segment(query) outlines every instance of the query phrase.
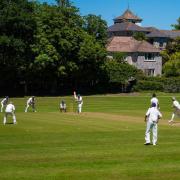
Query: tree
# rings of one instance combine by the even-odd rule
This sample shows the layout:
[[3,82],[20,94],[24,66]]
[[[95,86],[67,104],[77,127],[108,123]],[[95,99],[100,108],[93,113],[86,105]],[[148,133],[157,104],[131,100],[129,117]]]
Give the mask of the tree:
[[180,52],[180,37],[177,37],[177,38],[167,44],[166,51],[169,55],[171,55],[175,53],[176,52]]
[[180,52],[177,52],[172,55],[170,57],[169,61],[166,62],[163,68],[164,74],[166,77],[175,77],[180,76]]
[[[72,6],[67,8],[59,6],[51,6],[47,4],[41,4],[37,7],[36,14],[37,30],[35,34],[35,42],[32,48],[35,55],[35,59],[34,63],[32,67],[33,71],[36,71],[37,79],[42,79],[38,86],[45,86],[52,89],[54,92],[58,87],[58,83],[65,87],[69,86],[74,87],[81,86],[86,85],[86,86],[94,84],[101,65],[106,56],[106,51],[104,46],[92,35],[91,35],[84,30],[83,25],[84,22],[77,9]],[[38,85],[34,86],[37,87]]]
[[115,52],[117,53],[113,53],[113,58],[116,62],[121,63],[126,63],[125,60],[125,56],[126,58],[127,54],[123,52]]
[[98,16],[90,14],[86,16],[84,16],[83,20],[84,18],[84,23],[83,27],[86,32],[88,32],[88,34],[92,35],[95,39],[103,45],[105,46],[107,42],[107,25],[106,21],[105,21],[100,17],[102,16]]
[[141,32],[135,32],[133,35],[133,36],[136,40],[141,41],[145,40],[146,42],[147,38],[146,36],[145,33]]
[[65,78],[70,78],[70,73],[71,73],[78,68],[76,64],[76,59],[79,59],[77,54],[79,50],[79,45],[82,40],[82,23],[83,23],[82,19],[78,13],[78,10],[74,7],[65,8],[60,6],[51,6],[47,4],[41,4],[37,7],[36,14],[37,30],[35,34],[35,42],[32,48],[35,55],[35,62],[33,68],[37,70],[39,78],[41,78],[41,82],[47,87],[48,86],[52,88],[52,91],[56,91],[54,90],[57,89],[57,85],[61,81],[65,83]]
[[174,29],[175,30],[180,30],[180,16],[177,20],[177,24],[173,24],[172,26]]
[[[0,12],[0,77],[4,77],[1,81],[0,85],[4,87],[8,86],[12,88],[16,86],[16,89],[22,83],[26,82],[27,71],[29,65],[32,59],[32,52],[30,46],[34,42],[33,36],[36,26],[34,18],[34,3],[30,2],[26,0],[18,0],[14,1],[8,0],[1,0],[0,7],[1,11]],[[10,82],[10,85],[7,83]],[[4,89],[6,88],[1,88]]]
[[83,40],[80,44],[80,48],[78,53],[79,59],[79,65],[78,65],[80,69],[79,70],[79,78],[81,82],[86,82],[86,84],[93,85],[99,82],[99,76],[101,72],[100,73],[102,64],[103,65],[106,58],[106,51],[105,47],[100,44],[102,43],[97,42],[95,38],[93,36],[89,35],[86,33],[85,32],[83,36]]
[[62,7],[70,7],[70,1],[68,0],[56,0],[58,5]]
[[180,76],[178,68],[179,68],[179,64],[180,58],[179,54],[180,50],[180,37],[177,38],[171,42],[169,42],[165,50],[161,52],[161,54],[163,58],[163,62],[164,66],[163,67],[163,71],[164,75],[168,77],[173,76]]
[[129,81],[136,78],[137,73],[138,75],[138,70],[134,66],[130,65],[127,63],[119,63],[113,60],[109,60],[107,61],[106,61],[105,65],[105,69],[108,75],[110,83],[111,82],[120,83],[125,84],[129,82],[127,81]]

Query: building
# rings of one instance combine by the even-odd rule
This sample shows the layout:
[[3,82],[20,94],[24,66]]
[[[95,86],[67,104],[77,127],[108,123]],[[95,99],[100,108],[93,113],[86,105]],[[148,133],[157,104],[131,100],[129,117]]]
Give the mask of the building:
[[[162,71],[162,58],[160,55],[161,50],[165,49],[168,42],[169,41],[179,36],[180,36],[180,31],[170,31],[160,30],[156,28],[152,27],[142,27],[141,25],[142,19],[134,14],[128,9],[121,15],[114,19],[114,24],[108,28],[108,38],[109,38],[107,46],[107,50],[111,56],[116,52],[124,52],[127,54],[126,61],[131,64],[142,70],[146,75],[150,76],[154,76],[161,75]],[[138,32],[144,33],[148,40],[149,41],[138,41],[133,38],[133,35]]]
[[126,54],[125,62],[126,60],[129,64],[133,65],[139,69],[143,70],[146,75],[149,76],[154,76],[161,75],[162,67],[162,59],[160,55],[159,56],[160,50],[156,48],[149,43],[145,41],[138,41],[133,38],[133,37],[118,36],[114,36],[110,38],[107,45],[107,50],[111,56],[112,54],[116,52],[125,52]]

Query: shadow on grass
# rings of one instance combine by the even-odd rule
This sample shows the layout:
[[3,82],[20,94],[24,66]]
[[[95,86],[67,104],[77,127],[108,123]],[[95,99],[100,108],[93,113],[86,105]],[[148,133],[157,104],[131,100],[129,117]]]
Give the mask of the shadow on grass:
[[4,125],[14,125],[14,123],[12,122],[8,122]]

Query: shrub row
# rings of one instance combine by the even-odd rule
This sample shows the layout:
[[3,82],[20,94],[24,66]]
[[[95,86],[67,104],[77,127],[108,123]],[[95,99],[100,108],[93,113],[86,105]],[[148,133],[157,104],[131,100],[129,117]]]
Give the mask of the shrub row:
[[135,90],[133,91],[150,91],[148,90],[160,91],[165,92],[176,93],[180,92],[180,77],[167,78],[163,77],[147,77],[140,80],[139,79],[133,89]]

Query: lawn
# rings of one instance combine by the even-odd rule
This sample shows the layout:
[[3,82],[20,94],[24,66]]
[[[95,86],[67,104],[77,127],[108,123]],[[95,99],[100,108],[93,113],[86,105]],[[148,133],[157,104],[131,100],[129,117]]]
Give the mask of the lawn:
[[[16,114],[18,125],[12,125],[9,117],[9,124],[4,126],[1,122],[0,129],[0,180],[9,179],[51,179],[93,180],[112,179],[139,180],[143,179],[150,180],[159,179],[180,180],[180,122],[178,118],[176,122],[173,126],[169,126],[167,122],[171,115],[171,95],[167,94],[159,94],[160,105],[163,118],[159,124],[159,138],[157,146],[144,146],[144,134],[145,130],[144,115],[149,106],[150,98],[150,94],[135,95],[117,95],[89,96],[83,97],[84,102],[83,107],[83,113],[79,115],[75,113],[76,109],[76,105],[72,97],[37,97],[37,113],[28,112],[24,114],[25,103],[28,98],[12,98],[17,110]],[[69,113],[61,113],[57,110],[60,99],[66,100]],[[0,117],[3,120],[3,115],[1,112]],[[180,101],[180,93],[177,97]]]

